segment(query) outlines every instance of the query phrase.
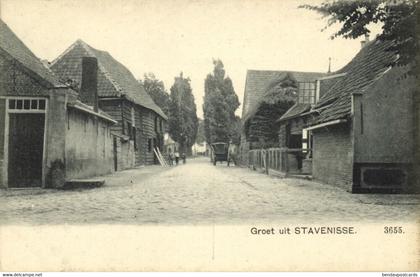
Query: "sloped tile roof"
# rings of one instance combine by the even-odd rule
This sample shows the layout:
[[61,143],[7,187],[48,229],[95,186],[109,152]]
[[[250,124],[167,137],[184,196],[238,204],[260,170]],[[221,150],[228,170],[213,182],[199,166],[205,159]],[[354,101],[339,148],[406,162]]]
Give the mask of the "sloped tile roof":
[[288,73],[298,82],[310,82],[314,81],[320,77],[325,76],[327,73],[311,72],[283,71],[257,70],[248,70],[247,72],[244,96],[243,109],[242,114],[242,118],[248,118],[250,113],[255,110],[261,99],[265,94],[270,85],[280,79],[283,79]]
[[319,92],[320,96],[318,97],[322,98],[322,96],[326,94],[329,90],[339,82],[344,76],[342,75],[335,77],[332,74],[331,78],[327,79],[321,79],[319,85],[320,85]]
[[364,93],[367,87],[383,75],[390,65],[396,58],[395,54],[386,50],[391,46],[391,42],[382,42],[378,40],[374,40],[366,45],[353,59],[350,63],[345,66],[344,71],[347,73],[323,95],[318,103],[315,107],[315,110],[319,110],[319,115],[317,118],[316,123],[328,122],[333,120],[346,118],[351,113],[351,95],[354,93]]
[[127,68],[112,57],[108,52],[95,49],[81,40],[77,40],[62,54],[58,58],[52,62],[51,68],[58,76],[64,80],[70,79],[77,82],[80,87],[82,72],[82,57],[96,57],[98,61],[98,93],[100,97],[117,97],[124,96],[129,100],[148,109],[152,110],[167,120],[167,117],[159,107],[154,102],[144,89],[144,87],[137,81],[133,75]]
[[35,56],[32,52],[14,33],[8,26],[8,25],[0,19],[0,49],[4,51],[17,62],[31,73],[31,75],[37,78],[40,78],[48,83],[52,87],[61,87],[64,85],[59,82],[57,77],[41,62],[39,58]]
[[291,107],[287,112],[280,117],[279,121],[282,121],[296,117],[305,112],[309,111],[311,108],[311,104],[301,104],[297,103]]

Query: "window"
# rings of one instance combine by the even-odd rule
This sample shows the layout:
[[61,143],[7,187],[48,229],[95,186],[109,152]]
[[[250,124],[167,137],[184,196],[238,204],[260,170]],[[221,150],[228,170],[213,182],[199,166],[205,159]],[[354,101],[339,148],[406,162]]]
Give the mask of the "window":
[[315,82],[300,82],[299,85],[298,99],[298,103],[305,104],[315,104],[315,89],[316,87]]
[[127,131],[128,131],[127,135],[128,135],[131,141],[133,138],[133,127],[132,127],[130,122],[126,122],[127,126]]
[[151,152],[152,150],[152,139],[148,139],[148,152]]
[[307,158],[311,158],[312,152],[311,153],[312,143],[312,136],[311,131],[306,130],[308,129],[303,129],[302,132],[302,145],[303,153],[306,154],[307,154]]
[[134,144],[134,149],[137,150],[138,150],[137,144],[136,133],[136,127],[132,127],[132,132]]
[[39,100],[38,105],[39,103],[38,109],[41,110],[45,110],[45,102],[46,104],[45,100]]
[[17,110],[21,110],[23,105],[22,106],[23,100],[16,100],[16,108]]
[[35,113],[39,112],[44,113],[46,108],[46,99],[30,98],[19,98],[17,99],[8,99],[8,108],[10,112],[30,112]]
[[158,118],[159,117],[155,116],[154,121],[154,126],[155,132],[158,132]]
[[133,107],[131,109],[131,117],[132,125],[135,126],[136,126],[135,121],[135,111]]
[[158,147],[157,143],[157,139],[155,138],[153,138],[153,146],[154,148]]
[[25,110],[29,110],[31,105],[31,100],[29,100],[25,99],[24,101],[23,99],[24,107]]

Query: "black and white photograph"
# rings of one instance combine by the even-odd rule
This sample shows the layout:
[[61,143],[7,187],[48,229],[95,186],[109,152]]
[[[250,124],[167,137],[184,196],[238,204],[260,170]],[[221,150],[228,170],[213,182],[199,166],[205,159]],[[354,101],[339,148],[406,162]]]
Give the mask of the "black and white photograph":
[[0,0],[0,272],[93,271],[377,271],[419,272],[420,167],[419,8],[418,0],[81,0]]

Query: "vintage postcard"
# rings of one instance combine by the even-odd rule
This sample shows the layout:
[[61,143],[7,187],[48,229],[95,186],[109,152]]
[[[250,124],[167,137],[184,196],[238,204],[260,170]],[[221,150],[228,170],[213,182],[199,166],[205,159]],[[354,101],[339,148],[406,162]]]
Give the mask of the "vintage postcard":
[[395,0],[352,1],[292,0],[0,0],[0,272],[97,271],[370,271],[391,272],[419,272],[420,150],[420,122],[418,1]]

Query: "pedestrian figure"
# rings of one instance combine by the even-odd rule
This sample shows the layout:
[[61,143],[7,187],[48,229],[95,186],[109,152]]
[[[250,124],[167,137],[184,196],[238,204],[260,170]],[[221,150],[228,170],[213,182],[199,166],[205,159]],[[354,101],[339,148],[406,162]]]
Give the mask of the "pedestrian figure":
[[169,165],[172,166],[173,164],[173,158],[174,160],[173,154],[170,148],[169,151],[168,157],[169,163]]
[[182,153],[181,158],[182,156],[183,164],[187,163],[186,162],[186,154],[184,153]]
[[177,166],[179,163],[179,158],[180,156],[178,151],[176,149],[175,152],[175,161]]
[[228,166],[229,166],[232,161],[236,167],[237,161],[236,163],[237,154],[237,150],[236,145],[232,144],[232,142],[230,142],[228,150],[228,162],[227,160]]

